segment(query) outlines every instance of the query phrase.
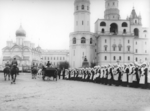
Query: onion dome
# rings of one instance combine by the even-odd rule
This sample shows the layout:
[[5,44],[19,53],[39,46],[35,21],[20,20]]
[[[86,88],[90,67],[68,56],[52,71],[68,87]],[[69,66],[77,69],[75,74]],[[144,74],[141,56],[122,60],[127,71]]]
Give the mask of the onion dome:
[[26,36],[26,32],[24,30],[20,24],[20,26],[19,28],[16,32],[16,36]]

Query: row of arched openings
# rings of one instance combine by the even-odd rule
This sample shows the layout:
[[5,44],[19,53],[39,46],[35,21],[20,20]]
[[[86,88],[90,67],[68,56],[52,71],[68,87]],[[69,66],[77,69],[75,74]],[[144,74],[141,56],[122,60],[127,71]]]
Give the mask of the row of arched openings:
[[[103,28],[101,31],[101,33],[105,33],[105,29]],[[124,28],[123,33],[126,33],[126,29],[125,30]],[[115,33],[117,31],[112,31]]]
[[[82,4],[81,9],[84,10],[85,8],[84,4],[83,6]],[[76,10],[79,10],[79,6],[76,6]],[[89,10],[89,6],[87,6],[87,10]]]
[[[110,26],[110,32],[114,34],[115,36],[118,32],[118,25],[116,23],[112,23]],[[134,28],[133,32],[135,37],[136,35],[138,38],[139,34],[139,29],[138,28]],[[124,23],[121,24],[124,26],[124,27],[128,25],[124,22]],[[103,33],[105,33],[105,30],[103,29],[100,31]],[[124,28],[123,33],[126,33],[126,29],[125,30]],[[103,25],[107,23],[105,23],[105,22],[101,24]]]
[[[128,24],[125,22],[123,22],[122,25],[122,27],[128,27]],[[101,21],[100,26],[106,26],[106,23],[104,22],[102,22]]]
[[[81,44],[85,44],[86,43],[86,39],[87,38],[83,37],[81,39]],[[77,44],[75,43],[77,42],[75,36],[72,41],[73,44]],[[90,43],[91,45],[93,41],[91,37],[90,39]]]

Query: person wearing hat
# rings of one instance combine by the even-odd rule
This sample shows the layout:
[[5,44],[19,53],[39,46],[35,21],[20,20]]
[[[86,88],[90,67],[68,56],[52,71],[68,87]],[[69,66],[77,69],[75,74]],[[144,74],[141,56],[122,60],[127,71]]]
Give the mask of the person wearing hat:
[[124,66],[122,78],[122,86],[127,86],[128,82],[128,77],[129,69],[126,63]]
[[149,90],[150,88],[150,67],[149,65],[148,70],[147,83],[148,84],[147,87]]
[[148,69],[145,63],[144,65],[143,63],[142,67],[141,71],[142,69],[142,71],[140,79],[140,84],[141,88],[145,88],[143,89],[147,88],[148,83],[147,82]]
[[48,61],[46,65],[48,68],[51,64],[50,61]]

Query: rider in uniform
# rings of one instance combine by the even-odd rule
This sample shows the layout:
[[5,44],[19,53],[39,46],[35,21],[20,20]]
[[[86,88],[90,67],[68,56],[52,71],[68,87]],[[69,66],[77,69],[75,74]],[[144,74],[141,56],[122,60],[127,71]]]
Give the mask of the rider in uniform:
[[16,58],[14,58],[11,64],[11,70],[13,68],[17,68],[18,72],[19,75],[19,68],[16,66],[18,66],[18,62],[17,62]]
[[9,62],[8,61],[5,65],[6,68],[9,68],[10,66]]
[[18,64],[16,59],[15,57],[11,64],[11,66],[16,66],[16,68]]
[[48,61],[46,65],[48,68],[51,64],[50,61]]

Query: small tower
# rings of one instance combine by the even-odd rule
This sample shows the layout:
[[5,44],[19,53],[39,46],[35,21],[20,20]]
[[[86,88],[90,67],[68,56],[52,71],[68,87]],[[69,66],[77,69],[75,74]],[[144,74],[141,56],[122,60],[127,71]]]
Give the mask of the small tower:
[[26,36],[26,32],[24,30],[20,24],[20,27],[19,28],[16,32],[16,41],[17,45],[23,45],[24,40]]
[[141,17],[140,13],[138,17],[136,13],[136,12],[134,8],[134,6],[131,12],[131,14],[129,18],[131,25],[142,25],[141,21]]
[[135,37],[141,37],[142,36],[141,33],[142,35],[141,30],[142,26],[141,19],[142,19],[140,14],[139,17],[136,13],[135,8],[134,10],[134,6],[131,12],[131,16],[130,14],[129,20],[131,25],[131,31]]
[[112,19],[116,20],[119,20],[120,18],[120,16],[118,6],[118,0],[105,0],[105,10],[104,14],[105,12],[104,17],[105,19],[109,19],[114,20]]
[[88,0],[75,0],[74,5],[74,29],[75,33],[77,31],[90,31],[90,1]]

